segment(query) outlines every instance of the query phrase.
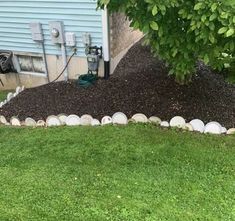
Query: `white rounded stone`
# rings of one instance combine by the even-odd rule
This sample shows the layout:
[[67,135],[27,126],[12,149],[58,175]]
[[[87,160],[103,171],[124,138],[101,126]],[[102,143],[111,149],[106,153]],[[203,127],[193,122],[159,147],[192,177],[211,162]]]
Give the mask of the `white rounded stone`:
[[14,126],[21,126],[21,124],[20,120],[16,117],[12,117],[10,120],[11,125]]
[[9,92],[11,93],[8,93],[7,98],[7,102],[8,102],[14,97],[13,93]]
[[194,131],[194,130],[191,124],[190,123],[186,123],[182,128],[183,130],[192,131],[190,132]]
[[21,92],[25,90],[25,86],[23,85],[21,88]]
[[128,119],[128,123],[136,123],[136,121],[135,120],[131,118],[132,119]]
[[101,124],[99,120],[97,119],[93,119],[91,123],[92,126],[100,126]]
[[235,128],[231,128],[227,131],[227,135],[234,135],[235,133]]
[[128,120],[127,116],[123,113],[122,112],[119,112],[115,113],[112,117],[113,124],[126,125],[128,124]]
[[38,120],[36,124],[36,127],[42,127],[46,126],[46,122],[43,120]]
[[69,126],[77,126],[81,125],[81,120],[79,116],[75,115],[69,115],[66,120],[66,125]]
[[0,108],[4,107],[3,106],[3,102],[0,102]]
[[170,126],[169,122],[165,121],[162,121],[160,125],[160,126],[165,127],[170,127]]
[[192,126],[194,131],[196,131],[202,133],[204,132],[205,126],[204,122],[199,119],[195,119],[190,122],[190,123]]
[[68,116],[65,114],[59,114],[58,117],[60,120],[62,125],[66,125],[66,121]]
[[227,133],[227,129],[224,127],[222,127],[222,134],[226,134]]
[[101,121],[101,124],[104,125],[112,124],[113,122],[112,123],[112,118],[109,116],[104,116]]
[[93,118],[91,115],[86,114],[82,116],[81,119],[81,125],[84,126],[90,126],[92,122]]
[[154,124],[160,125],[162,121],[161,120],[160,118],[153,116],[149,118],[149,121]]
[[180,116],[176,116],[172,118],[170,122],[170,126],[172,127],[176,127],[181,128],[186,124],[186,122],[184,118]]
[[32,127],[36,127],[36,123],[37,124],[35,120],[32,118],[26,118],[25,121],[25,126]]
[[57,116],[51,115],[53,116],[49,116],[46,120],[46,124],[48,127],[61,126],[61,122],[59,118]]
[[0,123],[3,124],[7,124],[8,123],[6,119],[3,115],[0,115]]
[[19,94],[15,93],[14,92],[13,97],[15,97]]
[[16,94],[18,94],[22,91],[20,86],[19,85],[16,89]]
[[136,123],[148,123],[148,117],[147,119],[146,115],[139,113],[135,114],[132,118]]
[[217,122],[211,122],[209,123],[205,126],[205,128],[204,133],[217,134],[221,134],[222,132],[222,126]]

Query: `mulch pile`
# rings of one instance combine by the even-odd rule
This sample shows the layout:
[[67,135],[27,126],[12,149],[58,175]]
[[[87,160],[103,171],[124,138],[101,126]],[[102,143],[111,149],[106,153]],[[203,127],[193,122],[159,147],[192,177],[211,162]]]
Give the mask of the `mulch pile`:
[[31,117],[36,120],[45,119],[50,115],[55,115],[63,113],[70,114],[76,114],[80,116],[84,114],[90,114],[94,117],[100,119],[105,115],[111,115],[119,111],[123,112],[129,117],[136,113],[144,113],[149,117],[153,115],[160,117],[163,120],[169,120],[174,116],[178,115],[182,116],[188,120],[199,118],[206,122],[213,121],[217,121],[227,127],[235,127],[235,86],[227,84],[220,75],[214,73],[208,68],[202,65],[198,65],[198,70],[192,81],[189,85],[180,85],[175,82],[174,78],[167,76],[167,69],[162,62],[152,56],[148,47],[143,47],[140,42],[131,48],[125,57],[121,61],[114,74],[110,79],[106,81],[102,79],[98,80],[94,86],[86,89],[77,87],[75,80],[69,83],[61,82],[53,83],[23,91],[20,95],[13,99],[0,110],[0,114],[5,116],[8,120],[13,116],[18,116],[22,121],[27,117]]

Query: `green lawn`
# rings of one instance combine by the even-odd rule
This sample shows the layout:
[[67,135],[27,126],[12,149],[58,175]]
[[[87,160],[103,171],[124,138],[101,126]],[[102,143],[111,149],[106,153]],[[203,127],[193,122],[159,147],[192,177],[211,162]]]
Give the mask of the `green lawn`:
[[163,130],[151,125],[130,125],[126,127],[111,126],[96,128],[89,127],[37,129],[23,129],[0,127],[0,220],[69,220],[93,221],[100,220],[127,221],[190,220],[227,220],[235,220],[235,137],[213,136],[208,136],[185,132],[178,132],[174,130]]
[[7,93],[8,95],[9,91],[0,91],[0,102],[6,99],[7,97]]

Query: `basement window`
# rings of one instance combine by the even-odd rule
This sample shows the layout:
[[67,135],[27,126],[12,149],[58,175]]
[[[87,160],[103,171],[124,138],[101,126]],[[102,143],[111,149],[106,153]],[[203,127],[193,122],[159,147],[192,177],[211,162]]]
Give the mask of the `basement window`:
[[41,75],[45,75],[45,69],[43,57],[41,55],[25,54],[15,54],[14,57],[14,65],[18,73],[27,74],[33,74],[37,75],[37,74]]

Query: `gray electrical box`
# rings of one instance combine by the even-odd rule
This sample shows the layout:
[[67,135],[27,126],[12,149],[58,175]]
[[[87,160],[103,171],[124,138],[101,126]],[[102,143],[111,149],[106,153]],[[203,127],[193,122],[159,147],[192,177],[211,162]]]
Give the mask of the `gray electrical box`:
[[82,36],[82,40],[84,45],[86,46],[90,46],[91,44],[91,35],[88,33],[83,33]]
[[62,21],[51,21],[50,23],[49,21],[50,32],[52,40],[53,43],[56,44],[64,44],[65,42],[64,29],[64,25]]
[[43,34],[42,27],[41,23],[37,22],[33,22],[31,23],[30,23],[29,27],[30,27],[32,35],[32,39],[35,41],[40,41],[41,43],[44,39],[43,38]]

